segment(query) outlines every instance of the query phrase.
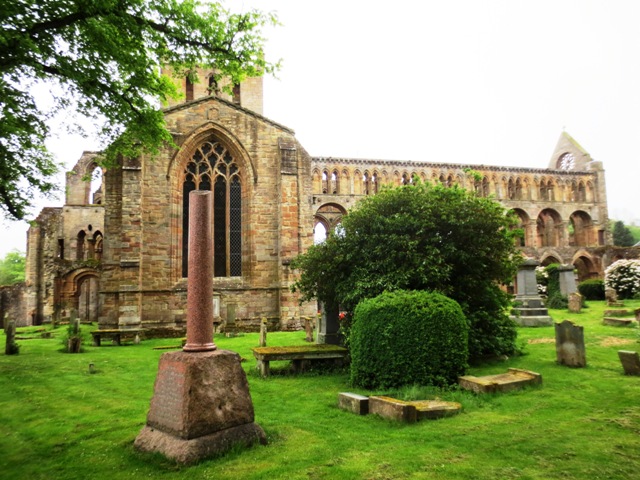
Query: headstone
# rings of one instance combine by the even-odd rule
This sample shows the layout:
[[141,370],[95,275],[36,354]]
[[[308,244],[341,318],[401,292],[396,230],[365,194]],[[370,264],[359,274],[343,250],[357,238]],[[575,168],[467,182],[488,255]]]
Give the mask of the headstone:
[[514,304],[510,318],[519,325],[527,327],[552,326],[553,322],[543,301],[537,290],[537,284],[535,270],[539,263],[536,259],[526,259],[521,263],[517,276],[517,291]]
[[213,341],[213,304],[211,215],[211,192],[195,190],[190,193],[189,230],[189,268],[187,302],[187,340],[182,352],[165,353],[161,357],[146,425],[136,438],[134,445],[139,451],[158,452],[179,463],[194,463],[204,458],[219,455],[237,446],[247,446],[258,442],[266,444],[266,437],[261,427],[254,422],[254,411],[245,374],[240,362],[240,356],[234,352],[218,350]]
[[638,352],[633,351],[629,351],[619,350],[618,354],[624,370],[625,375],[631,375],[636,376],[640,375],[640,358]]
[[556,349],[557,363],[571,367],[586,367],[586,360],[584,338],[584,330],[582,326],[579,326],[568,320],[564,320],[563,322],[555,324]]
[[635,319],[640,323],[640,308],[638,308],[634,310]]
[[614,289],[610,287],[606,287],[605,290],[605,298],[608,306],[623,306],[623,303],[618,300],[617,293]]
[[340,327],[339,318],[339,308],[337,305],[327,304],[323,304],[321,311],[321,316],[319,321],[317,339],[317,344],[331,344],[338,345],[342,344],[342,336],[339,331]]
[[582,308],[583,298],[581,294],[575,292],[569,294],[568,303],[568,308],[570,312],[575,313],[580,313]]
[[574,265],[560,265],[557,269],[559,276],[559,283],[560,291],[563,296],[567,296],[578,291],[575,279],[574,269]]
[[11,320],[5,323],[5,333],[6,337],[5,354],[8,355],[14,355],[19,353],[19,346],[15,343],[16,328],[16,324],[14,320]]
[[309,317],[304,317],[305,333],[306,334],[305,341],[309,342],[313,342],[314,341],[313,334],[313,326]]
[[81,343],[82,339],[80,333],[80,321],[77,317],[72,315],[70,322],[69,331],[69,337],[67,341],[67,349],[68,353],[80,353],[81,349]]
[[261,320],[260,329],[259,347],[263,347],[267,346],[267,318],[263,317]]

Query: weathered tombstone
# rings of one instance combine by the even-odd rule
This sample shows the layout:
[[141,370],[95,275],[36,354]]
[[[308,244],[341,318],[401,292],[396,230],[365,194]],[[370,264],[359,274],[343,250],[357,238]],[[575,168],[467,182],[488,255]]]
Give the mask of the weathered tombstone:
[[528,327],[551,326],[553,322],[537,289],[537,284],[535,270],[540,263],[534,259],[526,259],[522,263],[517,274],[517,291],[514,304],[510,318],[519,325]]
[[640,375],[640,358],[638,352],[632,351],[627,351],[621,350],[617,352],[624,370],[625,375],[631,375],[636,376]]
[[307,317],[304,317],[305,330],[306,338],[305,336],[305,341],[309,342],[313,342],[314,341],[313,334],[313,326],[311,322],[311,318]]
[[555,324],[556,349],[557,357],[557,362],[562,365],[573,367],[586,367],[586,360],[584,338],[584,330],[582,326],[579,326],[568,320],[564,320],[563,322]]
[[623,303],[618,300],[617,293],[614,289],[610,287],[606,287],[605,290],[605,298],[608,306],[623,306]]
[[69,328],[69,336],[67,340],[67,353],[80,353],[82,340],[80,332],[80,323],[79,319],[72,314],[72,319]]
[[640,308],[638,308],[634,310],[635,319],[640,323]]
[[574,269],[573,265],[560,265],[557,269],[559,276],[559,283],[560,291],[563,296],[568,296],[573,293],[577,291],[577,287],[575,279]]
[[568,303],[568,308],[570,312],[575,313],[580,313],[582,308],[583,300],[582,294],[575,292],[569,294]]
[[218,349],[213,341],[213,283],[212,279],[213,259],[211,228],[211,191],[190,191],[189,232],[189,272],[187,289],[187,340],[181,352],[166,353],[161,356],[153,394],[146,424],[133,443],[139,451],[158,452],[179,463],[193,463],[207,457],[219,455],[236,446],[248,446],[257,442],[266,443],[266,437],[261,427],[254,422],[254,411],[247,380],[238,353]]
[[260,330],[259,347],[263,347],[267,346],[267,319],[268,318],[264,317],[261,320]]
[[227,317],[225,325],[225,337],[233,337],[237,336],[236,313],[236,304],[227,304]]
[[5,332],[6,338],[5,355],[14,355],[19,353],[19,346],[15,343],[16,325],[15,321],[12,320],[5,323]]
[[342,337],[339,331],[340,326],[339,319],[339,308],[337,305],[323,304],[319,321],[317,339],[316,343],[321,344],[329,344],[340,345],[342,342]]

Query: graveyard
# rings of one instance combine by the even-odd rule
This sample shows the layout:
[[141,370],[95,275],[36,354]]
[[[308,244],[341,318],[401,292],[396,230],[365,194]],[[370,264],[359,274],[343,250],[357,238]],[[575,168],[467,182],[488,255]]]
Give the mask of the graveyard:
[[[268,444],[233,449],[226,454],[191,465],[177,464],[156,453],[140,453],[132,445],[146,422],[161,354],[180,348],[180,339],[144,339],[138,344],[127,340],[118,345],[104,339],[101,346],[92,346],[90,331],[98,326],[82,325],[83,351],[78,354],[63,354],[61,339],[67,327],[24,327],[16,332],[19,355],[0,355],[0,470],[2,478],[78,478],[144,478],[289,479],[504,478],[634,478],[640,469],[640,376],[625,375],[618,351],[639,352],[640,338],[636,322],[626,325],[605,324],[605,312],[612,309],[604,302],[592,301],[579,313],[549,309],[554,325],[534,328],[518,327],[519,356],[490,360],[468,368],[467,375],[477,377],[501,375],[511,369],[535,372],[541,376],[541,384],[507,392],[478,394],[455,387],[448,390],[417,386],[387,391],[369,391],[350,387],[347,367],[313,363],[304,371],[294,371],[289,361],[272,362],[268,378],[261,375],[251,350],[259,346],[259,334],[252,333],[231,337],[215,334],[217,348],[237,352],[242,358],[255,411],[255,421],[264,429]],[[338,407],[339,392],[352,392],[357,395],[391,397],[402,402],[434,400],[461,404],[461,413],[434,420],[427,419],[412,423],[390,420],[374,414],[358,415]],[[566,320],[581,328],[584,336],[584,367],[558,363],[555,325]],[[268,347],[305,346],[305,331],[267,333]],[[632,311],[640,306],[640,300],[625,300],[621,309]]]

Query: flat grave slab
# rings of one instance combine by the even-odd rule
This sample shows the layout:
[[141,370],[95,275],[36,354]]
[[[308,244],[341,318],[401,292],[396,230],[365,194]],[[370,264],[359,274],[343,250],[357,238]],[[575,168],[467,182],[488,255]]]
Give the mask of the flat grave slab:
[[459,377],[459,383],[462,388],[478,393],[503,393],[519,389],[532,385],[542,385],[542,376],[537,373],[523,369],[509,368],[507,373],[479,377],[471,376],[465,376]]
[[369,413],[369,397],[353,393],[347,392],[340,392],[338,398],[338,407],[341,409],[346,410],[359,415],[365,415]]
[[604,325],[613,326],[630,326],[634,321],[635,323],[635,319],[631,318],[611,317],[604,317],[603,319],[603,323]]
[[[358,414],[364,414],[369,413],[377,415],[390,420],[399,421],[410,423],[426,419],[437,419],[452,416],[458,414],[462,408],[460,403],[443,401],[438,399],[434,400],[405,401],[385,396],[374,396],[368,397],[351,393],[339,393],[338,404],[339,408]],[[365,406],[367,411],[363,411]]]

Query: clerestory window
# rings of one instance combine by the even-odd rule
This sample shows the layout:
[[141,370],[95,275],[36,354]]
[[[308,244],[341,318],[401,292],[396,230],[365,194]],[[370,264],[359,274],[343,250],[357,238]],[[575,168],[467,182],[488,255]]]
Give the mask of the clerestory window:
[[213,223],[214,277],[240,276],[242,272],[241,236],[242,222],[242,180],[239,167],[232,155],[219,141],[213,139],[200,145],[184,169],[183,194],[182,277],[188,276],[188,240],[189,194],[193,189],[213,191]]

